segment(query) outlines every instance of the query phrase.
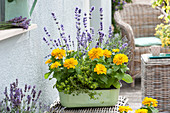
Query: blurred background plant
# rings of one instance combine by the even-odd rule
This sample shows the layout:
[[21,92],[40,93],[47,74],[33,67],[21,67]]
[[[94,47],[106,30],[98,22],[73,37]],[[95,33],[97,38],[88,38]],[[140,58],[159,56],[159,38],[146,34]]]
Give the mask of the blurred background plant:
[[124,5],[127,3],[132,3],[132,0],[112,0],[112,24],[114,28],[114,33],[119,33],[120,31],[117,25],[116,24],[114,17],[115,12],[119,10],[122,10]]
[[170,9],[170,3],[169,5],[170,1],[168,0],[158,0],[154,1],[154,0],[152,2],[152,6],[153,8],[157,8],[161,10],[162,12],[162,14],[157,18],[164,19],[164,23],[162,23],[155,28],[156,32],[155,35],[159,38],[161,39],[162,43],[162,47],[165,47],[170,46],[170,11],[169,13]]
[[37,112],[42,113],[45,111],[49,111],[49,106],[47,106],[38,101],[41,94],[41,89],[40,91],[36,91],[35,86],[33,86],[25,84],[25,88],[23,89],[18,87],[18,80],[17,78],[15,83],[14,81],[12,84],[10,84],[9,94],[6,86],[5,89],[4,94],[5,96],[3,100],[0,100],[0,113],[33,113]]
[[21,17],[16,17],[8,21],[4,22],[0,22],[0,30],[2,30],[12,28],[19,28],[28,29],[28,28],[30,24],[31,19],[27,19],[26,17],[19,16]]
[[[154,107],[157,107],[158,101],[156,99],[145,97],[142,102],[142,103],[144,106],[139,109],[135,110],[135,113],[158,113],[159,111]],[[132,109],[128,106],[119,106],[119,112],[122,113],[128,113],[128,111],[132,111]]]

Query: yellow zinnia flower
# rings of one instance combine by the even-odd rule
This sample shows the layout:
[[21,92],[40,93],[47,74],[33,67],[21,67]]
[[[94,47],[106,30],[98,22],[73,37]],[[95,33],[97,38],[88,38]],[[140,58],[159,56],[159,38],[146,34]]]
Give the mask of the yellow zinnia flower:
[[104,50],[103,51],[103,55],[108,58],[111,58],[112,52],[106,49]]
[[53,60],[49,59],[44,63],[47,64],[53,62],[51,61]]
[[134,113],[148,113],[148,110],[146,109],[139,109],[134,111],[136,112]]
[[121,65],[126,62],[127,64],[128,60],[128,57],[124,54],[116,54],[113,59],[113,63],[117,65]]
[[156,99],[145,97],[142,102],[143,105],[146,105],[151,106],[151,102],[153,107],[157,107],[157,103],[158,103]]
[[114,51],[115,53],[121,51],[118,49],[112,49],[113,53]]
[[103,56],[103,50],[100,48],[92,48],[88,53],[90,59],[94,60],[96,58],[101,58],[99,57]]
[[55,61],[57,62],[53,63],[50,67],[52,68],[50,69],[58,68],[58,66],[61,66],[60,62]]
[[66,56],[66,51],[62,49],[56,48],[58,49],[54,49],[51,54],[53,56],[56,58],[58,57],[58,59],[61,59]]
[[97,72],[98,76],[100,74],[105,74],[106,75],[107,69],[104,65],[100,64],[97,64],[95,68],[94,67],[94,72]]
[[124,112],[133,111],[131,110],[133,109],[128,106],[119,106],[119,112],[123,112],[126,111]]
[[66,67],[68,69],[73,68],[74,70],[76,64],[77,66],[78,62],[78,61],[73,58],[69,58],[71,59],[66,59],[64,63],[64,67]]

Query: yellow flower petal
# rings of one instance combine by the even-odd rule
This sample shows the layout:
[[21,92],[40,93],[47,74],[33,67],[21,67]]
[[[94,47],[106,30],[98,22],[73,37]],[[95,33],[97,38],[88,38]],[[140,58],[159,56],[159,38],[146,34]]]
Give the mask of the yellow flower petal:
[[66,67],[68,69],[73,68],[73,70],[78,63],[78,61],[73,58],[69,58],[71,59],[66,59],[64,63],[64,67]]
[[94,67],[94,72],[97,72],[98,76],[100,74],[105,74],[105,76],[107,72],[107,68],[103,65],[101,64],[97,64],[95,68]]

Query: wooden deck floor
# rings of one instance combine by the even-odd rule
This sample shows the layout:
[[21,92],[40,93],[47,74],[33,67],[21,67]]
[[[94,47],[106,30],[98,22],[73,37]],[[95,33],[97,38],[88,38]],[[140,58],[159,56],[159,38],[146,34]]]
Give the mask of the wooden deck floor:
[[130,113],[132,113],[136,112],[134,111],[138,109],[142,106],[141,102],[142,104],[142,98],[141,87],[141,83],[140,79],[138,79],[136,80],[136,84],[135,88],[131,88],[130,85],[131,84],[122,83],[122,87],[120,91],[120,95],[123,96],[124,96],[130,100],[128,102],[129,106],[134,110]]

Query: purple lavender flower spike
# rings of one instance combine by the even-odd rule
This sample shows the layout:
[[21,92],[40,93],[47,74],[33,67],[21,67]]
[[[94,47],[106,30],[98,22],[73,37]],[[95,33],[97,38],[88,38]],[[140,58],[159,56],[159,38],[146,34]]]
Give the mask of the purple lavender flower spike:
[[107,40],[105,44],[109,44],[109,40]]
[[61,23],[61,27],[62,31],[64,31],[64,27]]
[[127,42],[126,44],[125,42],[122,46],[122,48],[124,48],[128,46]]
[[93,11],[94,11],[95,7],[93,7],[95,6],[91,7],[89,14],[89,19],[93,19],[92,18],[91,16]]
[[35,98],[36,92],[34,89],[33,94],[33,98]]
[[104,38],[104,33],[100,31],[98,32],[100,37],[99,38],[99,43],[103,43],[102,42]]
[[27,108],[27,111],[31,110],[30,109],[29,105]]
[[76,6],[75,13],[77,12],[79,8],[77,7]]
[[9,113],[10,109],[7,105],[7,110]]
[[83,23],[85,28],[87,28],[87,17],[85,15],[87,15],[85,12],[84,17],[85,16],[83,19]]
[[56,21],[57,20],[55,14],[56,13],[51,13],[53,17],[54,20]]
[[28,94],[27,99],[28,103],[26,104],[30,104],[31,100],[31,96],[29,95]]
[[74,41],[72,41],[72,44],[74,48]]
[[29,85],[28,88],[28,93],[31,88],[31,85]]
[[103,8],[100,8],[100,13],[103,13]]
[[92,5],[91,10],[90,12],[94,11],[95,7],[93,6]]
[[111,25],[110,27],[109,25],[109,32],[108,37],[111,38],[112,38],[113,34]]
[[100,22],[100,30],[103,30],[103,24],[104,23]]
[[70,35],[68,36],[69,42],[71,42],[71,38]]
[[59,38],[58,37],[58,42],[61,47],[61,42]]
[[18,87],[18,79],[16,79],[16,87]]
[[57,48],[58,47],[58,43],[56,43]]
[[27,88],[27,84],[25,84],[25,88],[24,92],[26,92]]
[[79,9],[78,11],[79,15],[81,13],[81,9]]
[[98,48],[98,45],[96,45],[95,48]]

